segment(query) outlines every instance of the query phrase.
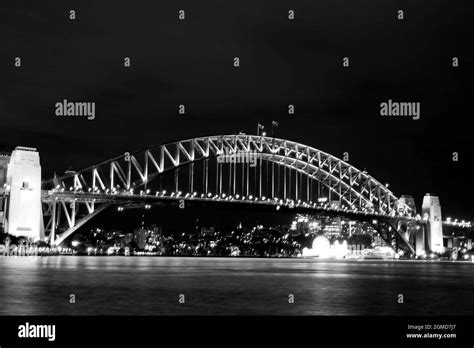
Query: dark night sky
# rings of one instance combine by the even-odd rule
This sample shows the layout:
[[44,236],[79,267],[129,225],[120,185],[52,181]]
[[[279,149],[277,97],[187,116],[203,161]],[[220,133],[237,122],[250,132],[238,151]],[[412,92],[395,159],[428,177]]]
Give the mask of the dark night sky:
[[[214,134],[255,133],[257,121],[270,127],[272,119],[280,123],[276,136],[310,145],[339,157],[346,151],[350,154],[350,164],[367,171],[382,183],[388,182],[395,195],[412,194],[420,208],[423,195],[432,191],[440,196],[444,216],[474,219],[471,202],[474,188],[470,167],[474,159],[472,144],[473,58],[471,53],[474,15],[468,1],[262,1],[58,1],[3,1],[0,6],[0,151],[11,151],[16,145],[33,146],[40,151],[44,177],[70,168],[77,170],[118,154],[177,139]],[[421,119],[380,117],[380,103],[387,100],[421,102]],[[63,100],[96,102],[96,119],[56,117],[54,104]],[[186,104],[186,116],[178,115],[178,104]],[[459,57],[460,66],[454,69],[450,63],[453,56]],[[178,9],[186,10],[186,20],[178,21]],[[22,57],[22,68],[14,68],[14,57]],[[342,68],[342,57],[350,57],[350,68]],[[287,115],[287,104],[295,104],[295,115]],[[296,20],[287,20],[287,11],[295,9]],[[123,57],[131,57],[131,68],[123,67]],[[241,68],[233,68],[233,57],[240,57]],[[70,9],[76,9],[77,20],[68,19]],[[397,20],[398,8],[405,11],[404,21]],[[452,162],[453,151],[459,152],[459,162]]]

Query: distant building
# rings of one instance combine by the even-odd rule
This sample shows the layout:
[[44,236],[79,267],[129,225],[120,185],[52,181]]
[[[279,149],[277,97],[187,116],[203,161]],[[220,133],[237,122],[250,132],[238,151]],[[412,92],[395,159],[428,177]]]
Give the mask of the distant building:
[[323,229],[324,234],[326,234],[330,236],[336,236],[340,235],[342,227],[341,222],[341,218],[338,217],[338,218],[331,219],[331,222],[325,225]]
[[379,247],[385,246],[387,245],[383,239],[382,239],[380,235],[374,235],[373,238],[375,248],[376,246],[380,246]]
[[130,243],[133,239],[134,236],[133,233],[127,233],[124,237],[124,242],[126,245],[130,244]]
[[162,228],[155,225],[153,225],[151,229],[143,228],[138,229],[134,231],[133,239],[137,245],[139,249],[144,249],[148,245],[155,245],[159,244],[162,238]]
[[149,243],[153,244],[157,244],[160,242],[162,235],[162,228],[155,225],[153,225],[151,230],[149,230],[148,241]]
[[214,227],[208,227],[210,228],[202,227],[201,228],[201,235],[203,236],[210,235],[208,236],[213,236],[215,232],[215,231]]
[[149,232],[147,229],[141,228],[142,229],[135,230],[134,233],[134,240],[137,245],[138,248],[141,249],[145,249],[147,242]]

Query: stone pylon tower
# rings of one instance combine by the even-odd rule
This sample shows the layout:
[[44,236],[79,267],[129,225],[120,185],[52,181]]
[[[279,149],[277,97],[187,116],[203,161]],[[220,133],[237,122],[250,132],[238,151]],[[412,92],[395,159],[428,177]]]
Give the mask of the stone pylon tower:
[[44,240],[44,231],[41,227],[42,214],[41,199],[41,170],[39,154],[34,148],[22,147],[16,147],[12,154],[8,165],[5,191],[7,200],[6,209],[5,229],[8,234],[16,236],[21,236],[32,239],[35,241]]
[[422,207],[422,217],[428,219],[426,231],[426,242],[428,249],[432,252],[443,252],[444,248],[443,241],[442,218],[441,213],[441,206],[438,196],[428,193],[424,196]]

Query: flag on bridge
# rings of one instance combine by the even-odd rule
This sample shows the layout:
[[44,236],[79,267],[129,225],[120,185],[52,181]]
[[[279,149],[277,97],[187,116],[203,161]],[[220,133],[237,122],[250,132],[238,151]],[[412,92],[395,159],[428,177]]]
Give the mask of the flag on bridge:
[[261,125],[259,122],[258,124],[258,129],[264,129],[264,125]]
[[279,126],[279,123],[276,121],[272,121],[272,126],[277,127]]

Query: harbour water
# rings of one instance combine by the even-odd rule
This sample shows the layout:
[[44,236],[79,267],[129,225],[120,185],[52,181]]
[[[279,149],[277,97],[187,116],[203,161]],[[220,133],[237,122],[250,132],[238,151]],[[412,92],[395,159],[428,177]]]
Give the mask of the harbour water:
[[[46,257],[0,257],[0,315],[472,315],[474,310],[474,263],[395,261],[359,261],[304,259],[258,258],[138,257],[105,257],[50,256]],[[399,294],[403,295],[403,303],[399,303]]]

